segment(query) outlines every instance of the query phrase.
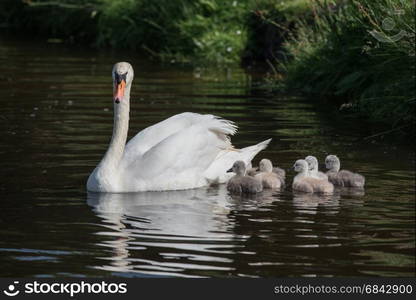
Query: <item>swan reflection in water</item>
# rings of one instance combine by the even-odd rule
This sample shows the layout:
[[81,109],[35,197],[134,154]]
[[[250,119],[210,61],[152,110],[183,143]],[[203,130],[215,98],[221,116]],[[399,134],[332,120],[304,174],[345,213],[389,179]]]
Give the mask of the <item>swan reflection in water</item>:
[[[256,231],[242,232],[239,224],[241,217],[257,218],[265,214],[256,215],[249,212],[271,210],[273,215],[277,206],[273,203],[278,201],[282,203],[290,201],[299,214],[293,217],[301,224],[314,223],[316,213],[329,215],[338,213],[342,202],[349,202],[350,199],[340,199],[344,192],[340,191],[330,196],[323,196],[297,192],[285,200],[279,199],[285,195],[289,196],[287,192],[280,193],[266,190],[256,196],[230,196],[226,190],[225,185],[218,187],[178,191],[127,193],[114,194],[110,193],[89,193],[87,201],[101,221],[96,234],[102,237],[99,245],[105,249],[99,258],[102,263],[93,267],[112,272],[122,272],[124,276],[178,276],[185,277],[212,276],[212,272],[231,273],[235,270],[234,258],[239,257],[247,251],[246,242]],[[337,238],[336,226],[330,226],[326,234]],[[282,237],[291,240],[296,237]]]
[[157,192],[125,193],[88,193],[87,202],[102,221],[103,230],[98,231],[96,235],[107,236],[99,245],[112,249],[110,255],[101,259],[110,261],[109,265],[96,266],[97,268],[115,272],[127,272],[168,276],[184,276],[183,270],[232,270],[229,263],[233,263],[232,254],[239,250],[243,245],[248,236],[235,234],[233,230],[235,221],[231,211],[237,209],[244,204],[257,207],[270,204],[275,198],[266,192],[262,197],[238,199],[229,196],[224,185],[215,188]]

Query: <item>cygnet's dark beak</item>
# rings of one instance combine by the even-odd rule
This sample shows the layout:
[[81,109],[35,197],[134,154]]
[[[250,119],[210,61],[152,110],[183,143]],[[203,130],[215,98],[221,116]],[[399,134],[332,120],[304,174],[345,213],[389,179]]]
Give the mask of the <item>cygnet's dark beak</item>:
[[229,173],[233,172],[233,168],[231,168],[225,172]]

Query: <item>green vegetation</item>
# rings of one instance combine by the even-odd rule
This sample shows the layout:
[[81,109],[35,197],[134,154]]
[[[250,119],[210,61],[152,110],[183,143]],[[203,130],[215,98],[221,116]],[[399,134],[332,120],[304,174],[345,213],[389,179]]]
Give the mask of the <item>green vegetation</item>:
[[381,121],[391,124],[393,128],[402,128],[408,134],[414,130],[416,93],[415,86],[415,4],[409,0],[350,1],[339,5],[317,4],[313,22],[297,22],[295,33],[284,45],[288,58],[281,66],[285,74],[286,85],[290,88],[296,88],[304,92],[326,96],[332,100],[349,102],[348,108],[376,121]]
[[415,3],[411,0],[313,0],[236,0],[232,1],[210,0],[1,0],[0,5],[0,26],[15,32],[47,37],[51,41],[88,44],[94,47],[110,47],[140,51],[158,59],[199,64],[228,64],[241,62],[251,64],[255,61],[265,61],[276,75],[272,84],[277,88],[317,95],[348,111],[357,113],[376,121],[392,124],[392,128],[405,131],[407,135],[414,135],[415,109]]
[[308,20],[312,21],[313,3],[309,0],[259,0],[251,2],[256,4],[250,6],[251,10],[248,14],[247,23],[247,34],[248,34],[246,47],[242,58],[243,62],[251,64],[256,61],[267,62],[273,69],[272,64],[276,61],[282,60],[285,56],[285,52],[283,48],[283,44],[293,31],[297,20]]
[[66,41],[86,43],[98,47],[108,47],[139,50],[161,59],[173,59],[184,62],[229,63],[234,63],[238,61],[246,44],[246,18],[249,11],[248,4],[252,1],[190,0],[84,0],[80,1],[70,0],[58,0],[54,1],[42,0],[4,0],[0,5],[0,23],[20,32],[32,33]]
[[198,61],[205,60],[209,62],[226,63],[234,62],[238,60],[245,44],[244,15],[247,9],[246,1],[194,0],[182,0],[174,1],[168,0],[154,1],[150,0],[126,1],[103,0],[104,5],[98,28],[99,32],[98,43],[116,46],[118,44],[132,48],[140,47],[157,56],[177,59],[183,61],[193,60]]

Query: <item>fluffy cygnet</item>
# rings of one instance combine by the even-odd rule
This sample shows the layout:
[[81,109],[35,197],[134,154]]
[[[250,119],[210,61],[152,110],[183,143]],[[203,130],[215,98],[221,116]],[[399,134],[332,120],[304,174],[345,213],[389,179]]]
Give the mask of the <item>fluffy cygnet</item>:
[[245,176],[246,167],[243,161],[236,161],[233,165],[231,169],[226,172],[234,172],[236,175],[229,180],[227,184],[227,189],[230,193],[237,194],[253,194],[257,193],[262,192],[263,188],[261,181],[255,178],[249,176]]
[[327,172],[328,180],[334,184],[334,185],[348,187],[358,187],[362,188],[365,184],[365,177],[360,174],[356,173],[346,170],[340,170],[340,162],[339,158],[335,155],[328,155],[325,160],[325,165],[328,170]]
[[297,191],[313,193],[322,193],[329,194],[334,192],[334,186],[329,181],[320,179],[314,178],[309,175],[309,167],[307,161],[302,159],[295,162],[294,167],[295,171],[298,172],[293,181],[292,188]]
[[258,168],[254,167],[252,167],[252,163],[250,162],[246,167],[246,175],[254,177],[258,172]]
[[273,167],[273,173],[277,174],[278,176],[284,180],[286,175],[286,173],[284,169],[277,167]]
[[267,159],[262,159],[259,164],[259,172],[254,177],[262,182],[263,188],[268,189],[279,189],[282,185],[282,184],[281,180],[277,174],[273,172],[273,166],[271,161]]
[[[286,173],[284,169],[277,167],[272,167],[272,172],[278,175],[278,176],[281,181],[281,185],[284,185]],[[250,164],[247,168],[246,174],[249,176],[253,176],[253,177],[260,172],[259,168],[253,167],[251,166],[251,162]],[[260,164],[259,165],[260,167]]]
[[318,171],[318,161],[316,157],[314,156],[308,156],[304,159],[307,161],[309,168],[309,174],[311,177],[326,180],[328,180],[328,176],[325,173]]

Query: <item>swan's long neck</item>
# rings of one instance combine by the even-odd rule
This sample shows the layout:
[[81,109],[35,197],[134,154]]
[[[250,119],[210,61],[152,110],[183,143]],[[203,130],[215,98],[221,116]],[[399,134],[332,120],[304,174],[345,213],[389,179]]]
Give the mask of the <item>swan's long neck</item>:
[[110,144],[106,153],[101,162],[101,167],[106,169],[108,168],[113,170],[118,168],[119,164],[122,159],[124,151],[127,138],[129,123],[129,108],[130,90],[130,86],[128,86],[125,91],[124,99],[121,100],[120,103],[114,103],[114,119],[113,132]]

